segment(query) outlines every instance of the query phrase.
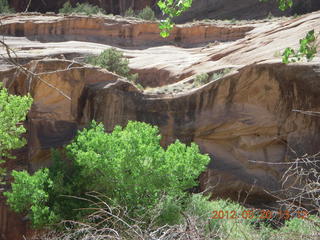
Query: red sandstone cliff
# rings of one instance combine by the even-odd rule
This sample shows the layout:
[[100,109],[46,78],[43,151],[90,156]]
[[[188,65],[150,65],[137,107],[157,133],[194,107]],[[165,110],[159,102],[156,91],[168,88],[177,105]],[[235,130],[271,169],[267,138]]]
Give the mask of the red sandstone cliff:
[[[320,119],[293,111],[293,110],[320,111],[320,82],[319,55],[312,62],[284,65],[275,53],[289,46],[296,47],[299,39],[311,28],[320,31],[320,11],[297,18],[247,23],[234,26],[224,23],[189,24],[177,26],[168,40],[161,39],[156,23],[116,18],[28,14],[1,17],[0,31],[6,43],[15,50],[19,60],[27,68],[62,91],[66,97],[44,83],[25,74],[0,59],[0,79],[15,95],[30,92],[35,100],[26,124],[28,131],[28,145],[19,151],[17,161],[12,161],[8,167],[33,170],[50,163],[50,148],[64,145],[72,139],[77,129],[86,126],[91,119],[103,122],[109,132],[117,124],[124,125],[130,120],[143,121],[160,126],[164,146],[178,138],[185,142],[197,142],[203,152],[211,154],[212,161],[201,178],[202,189],[214,186],[213,197],[229,197],[235,199],[252,188],[248,202],[255,205],[267,203],[273,200],[263,190],[274,191],[281,189],[280,179],[286,168],[273,163],[291,160],[296,155],[289,149],[294,149],[297,155],[318,152]],[[82,64],[80,59],[89,54],[97,54],[109,46],[115,46],[130,58],[130,67],[141,75],[139,82],[148,88],[142,92],[120,77],[110,72]],[[3,239],[20,239],[25,232],[25,222],[5,208],[0,206],[0,231]],[[197,88],[192,87],[194,75],[203,72],[211,73],[225,68],[233,68],[230,74]]]

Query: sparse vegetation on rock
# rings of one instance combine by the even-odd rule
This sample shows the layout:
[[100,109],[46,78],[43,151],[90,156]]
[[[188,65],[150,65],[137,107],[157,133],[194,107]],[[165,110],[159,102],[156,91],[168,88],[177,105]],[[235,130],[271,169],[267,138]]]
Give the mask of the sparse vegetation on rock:
[[7,13],[11,13],[15,11],[11,8],[10,7],[8,1],[9,0],[0,0],[0,14]]
[[75,7],[72,7],[71,3],[68,0],[59,11],[59,13],[66,14],[76,13],[89,15],[100,14],[105,14],[105,11],[97,6],[92,5],[87,3],[77,3]]
[[151,21],[155,21],[157,19],[153,10],[148,6],[145,7],[145,8],[141,10],[136,13],[132,8],[128,8],[125,13],[124,16],[127,17],[134,17],[139,18],[145,20]]
[[136,83],[137,77],[138,79],[138,74],[131,74],[130,71],[129,64],[129,60],[123,56],[122,52],[121,52],[114,48],[109,48],[111,49],[104,50],[99,56],[95,56],[87,57],[86,60],[87,63],[104,68],[121,76],[126,77],[126,78],[134,83]]
[[230,68],[225,68],[225,69],[215,72],[210,76],[206,73],[200,74],[196,76],[194,82],[194,86],[198,87],[199,86],[209,83],[210,81],[214,81],[223,77],[227,74],[231,72],[232,69]]
[[127,17],[136,17],[135,11],[130,7],[131,8],[128,8],[125,12],[124,16]]
[[147,5],[144,9],[140,10],[138,14],[137,13],[137,17],[142,19],[152,21],[156,20],[155,14],[153,10],[148,6]]
[[204,74],[200,74],[195,77],[194,84],[196,86],[200,86],[205,84],[209,82],[210,81],[209,76],[207,73],[202,73]]

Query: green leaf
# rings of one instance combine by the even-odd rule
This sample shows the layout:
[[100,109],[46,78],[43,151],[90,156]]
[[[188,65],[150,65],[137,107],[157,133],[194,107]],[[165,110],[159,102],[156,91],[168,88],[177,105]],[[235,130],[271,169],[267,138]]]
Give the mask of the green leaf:
[[282,55],[283,56],[282,61],[283,63],[296,62],[306,59],[307,61],[311,61],[314,58],[317,53],[317,42],[318,36],[315,35],[315,30],[311,30],[307,33],[305,38],[299,40],[300,45],[298,50],[295,50],[291,48],[286,48]]
[[69,164],[65,164],[59,154],[55,153],[54,165],[49,169],[38,170],[34,175],[30,175],[26,172],[13,172],[14,180],[12,184],[12,191],[6,193],[10,207],[17,212],[29,215],[34,227],[43,226],[47,223],[51,223],[59,218],[76,220],[75,209],[91,207],[89,202],[85,202],[75,199],[65,199],[60,196],[65,195],[79,197],[84,197],[87,192],[98,192],[105,196],[109,204],[119,204],[127,209],[131,217],[144,215],[147,209],[153,209],[158,206],[162,197],[176,199],[186,196],[185,190],[197,185],[197,179],[210,160],[209,156],[201,154],[197,145],[193,143],[189,146],[177,141],[164,149],[160,144],[159,128],[146,123],[129,121],[126,127],[116,126],[112,133],[106,133],[103,124],[93,121],[89,128],[79,131],[74,139],[66,148]]
[[[4,163],[4,159],[13,158],[15,157],[10,154],[11,150],[23,147],[26,143],[25,139],[21,138],[21,134],[25,133],[26,129],[21,125],[17,125],[22,123],[25,119],[26,115],[32,104],[32,100],[30,96],[20,96],[10,95],[7,89],[0,84],[0,163]],[[0,167],[0,182],[3,182],[2,178],[5,173],[4,169]]]

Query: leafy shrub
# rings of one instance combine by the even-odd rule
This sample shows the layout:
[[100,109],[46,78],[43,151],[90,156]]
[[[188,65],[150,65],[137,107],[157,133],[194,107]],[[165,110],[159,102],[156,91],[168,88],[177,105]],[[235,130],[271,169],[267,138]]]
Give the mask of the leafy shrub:
[[133,9],[131,7],[127,9],[124,15],[126,17],[136,17],[136,15]]
[[174,225],[178,224],[182,222],[183,217],[181,214],[183,205],[180,198],[175,197],[168,197],[161,199],[158,201],[158,205],[151,210],[152,215],[156,216],[157,214],[156,221],[156,225],[159,226],[170,225]]
[[0,14],[3,13],[11,13],[15,11],[11,8],[10,7],[8,3],[8,0],[0,0]]
[[163,14],[167,16],[166,19],[160,21],[159,27],[161,31],[160,35],[165,38],[169,36],[174,24],[173,25],[172,19],[175,17],[179,16],[184,12],[188,10],[191,6],[193,1],[191,0],[186,0],[178,1],[173,4],[173,1],[159,0],[157,3],[158,7],[159,7]]
[[209,75],[206,73],[202,73],[204,74],[200,74],[195,77],[194,84],[196,86],[200,86],[205,84],[209,82],[210,81],[209,79]]
[[[108,203],[127,207],[131,216],[140,216],[159,205],[160,199],[164,199],[168,203],[182,199],[187,196],[185,191],[198,184],[196,179],[210,161],[208,156],[200,154],[198,146],[192,143],[189,147],[177,140],[165,150],[160,145],[160,137],[158,128],[145,123],[137,122],[129,122],[125,129],[117,125],[111,134],[105,133],[104,126],[93,121],[90,128],[79,131],[73,142],[66,147],[68,159],[72,161],[69,165],[63,161],[61,155],[57,157],[50,169],[49,180],[42,170],[31,177],[25,172],[14,172],[15,181],[12,185],[12,192],[7,192],[9,206],[18,212],[29,209],[29,214],[32,220],[41,219],[43,225],[55,219],[74,219],[76,215],[73,209],[88,207],[89,203],[75,198],[71,199],[61,198],[62,195],[82,197],[88,192],[93,191],[102,193],[109,199]],[[21,202],[17,196],[27,196],[23,189],[29,189],[32,201]],[[31,209],[40,205],[44,205],[45,213],[39,215]],[[33,198],[32,192],[41,193],[42,198]],[[168,218],[175,218],[168,216],[168,211],[162,215],[163,219]],[[33,184],[39,177],[42,177],[39,184]],[[34,226],[40,226],[39,221],[33,222]],[[46,189],[42,183],[48,183]],[[179,206],[168,209],[179,209]],[[46,213],[47,221],[43,217]],[[20,181],[25,178],[24,182]]]
[[310,61],[314,58],[317,53],[318,36],[316,35],[314,30],[312,30],[307,33],[306,38],[300,39],[300,47],[297,51],[289,47],[285,49],[285,50],[282,55],[282,62],[288,64],[286,63],[296,62],[301,60],[305,58],[309,61]]
[[131,82],[136,82],[137,78],[138,78],[138,74],[130,74],[129,61],[128,59],[123,56],[122,52],[121,52],[114,48],[110,48],[106,50],[105,50],[98,56],[94,56],[86,58],[86,62],[90,64],[104,68],[121,76],[128,78]]
[[148,6],[147,6],[139,12],[137,16],[139,18],[146,20],[152,21],[156,20],[155,14],[153,10]]
[[141,84],[137,83],[139,84],[135,84],[135,85],[139,90],[143,91],[144,89],[144,88]]
[[77,2],[76,7],[73,8],[70,2],[68,0],[59,11],[59,13],[66,14],[77,13],[89,15],[100,14],[105,14],[105,11],[97,6],[92,5],[87,3],[78,3]]
[[214,81],[223,77],[232,71],[232,69],[230,68],[225,68],[225,69],[218,71],[212,74],[211,79],[211,81]]
[[267,16],[267,19],[273,19],[274,17],[275,16],[271,13],[273,12],[269,12]]
[[48,190],[52,187],[52,182],[49,178],[49,173],[48,169],[41,169],[31,176],[25,171],[18,172],[13,170],[12,175],[14,178],[14,183],[12,183],[12,192],[5,192],[4,194],[7,198],[7,202],[11,207],[14,211],[26,214],[28,213],[31,220],[33,224],[33,226],[37,227],[41,226],[45,223],[49,223],[53,221],[55,217],[53,212],[49,210],[49,207],[45,205],[49,198],[48,194]]
[[289,236],[294,236],[292,235],[298,236],[302,239],[307,237],[309,234],[309,236],[317,232],[319,233],[320,231],[320,227],[319,222],[320,224],[320,218],[315,216],[311,216],[307,219],[295,218],[293,218],[288,221],[286,221],[285,226],[279,229],[279,233]]
[[208,83],[211,81],[214,81],[223,77],[227,74],[231,72],[232,70],[232,68],[225,68],[225,69],[215,72],[210,76],[206,73],[200,74],[196,76],[193,84],[197,87]]
[[150,21],[155,21],[156,19],[156,17],[154,11],[148,6],[146,6],[146,7],[138,12],[138,14],[136,14],[134,10],[132,8],[128,8],[124,15],[126,16],[124,17],[134,17]]
[[68,1],[64,3],[62,8],[60,10],[59,8],[59,13],[62,14],[68,14],[72,13],[74,9],[69,1]]
[[[107,192],[110,198],[117,200],[120,203],[131,208],[135,208],[139,206],[150,207],[154,206],[161,194],[174,197],[179,196],[183,196],[185,190],[190,188],[198,184],[195,180],[204,169],[209,160],[208,156],[200,154],[197,145],[193,144],[189,147],[177,141],[165,150],[160,146],[160,137],[158,129],[145,123],[135,122],[129,122],[126,128],[123,129],[118,125],[111,134],[105,134],[102,124],[97,124],[93,122],[91,128],[80,132],[74,141],[67,148],[75,162],[81,169],[80,173],[86,181],[93,179],[98,186],[88,186],[88,190],[94,190],[100,192]],[[102,172],[98,175],[97,176],[97,172]]]
[[[32,100],[30,96],[17,96],[9,94],[6,88],[2,87],[2,84],[0,84],[0,164],[5,162],[3,159],[10,158],[15,158],[10,154],[10,150],[11,150],[23,147],[26,143],[25,139],[21,138],[20,135],[26,132],[26,130],[23,125],[16,125],[26,119],[26,115],[32,104]],[[2,178],[5,173],[5,169],[0,167],[0,183],[2,183]]]

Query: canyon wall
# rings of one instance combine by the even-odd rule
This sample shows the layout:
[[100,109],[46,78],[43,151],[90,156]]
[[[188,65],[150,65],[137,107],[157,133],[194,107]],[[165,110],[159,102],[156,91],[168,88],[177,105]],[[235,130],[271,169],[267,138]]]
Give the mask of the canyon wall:
[[75,64],[68,70],[68,66],[73,62],[62,60],[31,61],[26,67],[36,73],[42,73],[41,78],[63,92],[62,94],[38,79],[32,79],[18,70],[9,70],[0,72],[0,77],[12,93],[22,95],[28,92],[33,96],[34,104],[28,116],[28,146],[24,149],[29,169],[33,171],[50,163],[50,149],[65,145],[73,139],[77,130],[87,126],[92,119],[104,123],[107,131],[111,131],[117,125],[125,125],[130,120],[142,121],[159,126],[162,136],[162,143],[165,147],[177,139],[185,143],[196,142],[200,147],[201,151],[210,155],[212,160],[208,167],[207,173],[202,176],[202,190],[215,186],[212,197],[228,197],[235,200],[240,191],[247,192],[251,186],[255,186],[247,202],[254,204],[267,203],[271,198],[264,191],[279,191],[281,187],[280,180],[287,166],[272,163],[285,162],[304,154],[316,154],[320,141],[320,118],[299,113],[292,110],[307,110],[320,111],[320,68],[316,63],[299,66],[287,66],[279,63],[257,64],[246,66],[237,72],[190,93],[169,97],[159,97],[142,93],[128,82],[109,72]]
[[[178,139],[186,143],[196,142],[203,153],[208,153],[212,159],[206,171],[200,177],[200,189],[212,194],[212,198],[229,198],[246,202],[252,206],[263,207],[273,205],[276,199],[266,192],[280,194],[282,177],[287,168],[288,162],[304,154],[314,154],[319,151],[320,137],[320,118],[306,113],[311,111],[320,112],[320,59],[318,54],[313,61],[284,65],[277,53],[288,47],[298,48],[298,41],[311,29],[320,32],[320,11],[300,17],[248,23],[233,26],[229,24],[189,24],[176,26],[170,38],[165,40],[160,37],[156,23],[112,17],[95,17],[28,14],[1,16],[0,32],[8,46],[15,51],[15,61],[24,63],[24,67],[33,72],[37,77],[25,74],[18,68],[9,64],[5,49],[0,48],[0,80],[14,94],[23,95],[29,92],[35,100],[26,123],[28,145],[16,151],[17,159],[7,162],[7,169],[26,169],[32,172],[41,167],[50,165],[50,150],[67,144],[73,139],[77,130],[87,126],[92,119],[103,122],[108,132],[116,125],[125,125],[130,120],[142,121],[159,126],[162,136],[163,147]],[[129,58],[131,70],[141,73],[140,83],[148,88],[142,91],[118,75],[80,62],[88,55],[97,55],[109,47],[116,47]],[[0,240],[19,240],[28,233],[27,219],[23,216],[13,214],[2,201],[0,208]],[[197,87],[192,85],[196,74],[204,73],[213,74],[224,69],[231,69],[230,73]],[[172,90],[164,94],[156,91],[164,87]]]
[[[263,3],[257,0],[194,0],[192,8],[182,16],[175,19],[179,22],[191,21],[194,19],[204,19],[208,18],[219,19],[257,19],[264,18],[271,15],[278,16],[287,15],[302,14],[318,10],[320,9],[320,2],[317,0],[312,0],[294,1],[294,7],[284,12],[277,9],[277,1],[272,0]],[[86,2],[100,7],[106,10],[107,13],[117,15],[123,15],[128,8],[130,7],[137,11],[142,9],[146,6],[150,6],[160,18],[161,16],[160,10],[157,6],[157,0],[77,0],[69,0],[75,6],[76,3],[81,3]],[[47,12],[57,12],[67,0],[58,0],[54,1],[48,0],[32,0],[28,11]],[[29,0],[9,0],[10,6],[19,12],[24,11],[28,7]]]

